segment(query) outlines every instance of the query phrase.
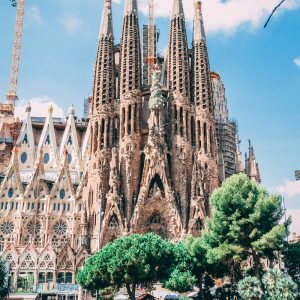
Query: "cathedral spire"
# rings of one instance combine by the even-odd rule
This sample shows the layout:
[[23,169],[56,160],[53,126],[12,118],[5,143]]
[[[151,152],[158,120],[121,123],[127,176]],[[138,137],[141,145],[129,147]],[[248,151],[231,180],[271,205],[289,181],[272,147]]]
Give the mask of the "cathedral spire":
[[115,81],[114,58],[114,41],[112,19],[111,0],[105,0],[103,9],[102,20],[100,28],[99,37],[98,47],[94,77],[93,96],[93,101],[92,112],[94,116],[100,114],[103,108],[103,105],[112,103],[114,99],[115,95]]
[[141,58],[140,39],[139,26],[138,15],[137,0],[126,0],[125,5],[125,12],[124,16],[121,46],[120,69],[120,94],[121,98],[130,92],[135,91],[139,91],[141,88]]
[[218,173],[217,150],[215,118],[211,74],[210,70],[208,52],[207,48],[200,0],[194,0],[194,25],[193,48],[193,59],[192,63],[193,67],[193,101],[195,106],[196,122],[196,144],[199,154],[199,158],[204,166],[206,165],[210,175],[211,190],[215,189],[218,185]]
[[195,10],[194,23],[194,43],[199,43],[203,40],[204,42],[206,39],[203,21],[202,12],[202,4],[200,0],[195,0],[194,5]]
[[102,20],[99,34],[99,38],[101,38],[101,36],[112,37],[113,37],[113,26],[112,19],[111,4],[111,0],[103,0],[105,1],[103,11]]
[[172,19],[178,17],[184,18],[184,12],[183,7],[182,0],[174,0],[173,8],[172,13]]
[[138,13],[138,11],[137,0],[126,0],[125,6],[125,10],[124,12],[125,16],[126,14],[128,15],[133,14],[137,15]]
[[194,27],[193,47],[194,51],[194,77],[194,100],[195,104],[198,109],[204,110],[208,109],[211,114],[213,111],[213,98],[209,61],[204,28],[203,21],[201,6],[202,5],[200,0],[195,0]]
[[170,27],[169,41],[168,64],[168,84],[169,90],[171,95],[175,95],[180,96],[189,100],[190,96],[190,78],[189,61],[189,57],[187,39],[185,21],[182,0],[174,0],[173,4],[173,8]]

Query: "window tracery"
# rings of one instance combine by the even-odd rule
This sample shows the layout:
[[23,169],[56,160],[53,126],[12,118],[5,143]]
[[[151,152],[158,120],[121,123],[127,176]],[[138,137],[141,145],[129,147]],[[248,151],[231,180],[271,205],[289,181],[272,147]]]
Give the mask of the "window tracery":
[[13,222],[11,221],[4,221],[1,225],[0,229],[2,234],[7,235],[11,234],[14,230],[15,226]]
[[41,227],[41,223],[37,222],[32,222],[32,221],[27,224],[27,229],[29,233],[30,234],[32,235],[40,233],[42,225]]
[[54,226],[54,230],[57,235],[64,235],[66,233],[67,229],[67,224],[65,222],[61,221],[57,222]]

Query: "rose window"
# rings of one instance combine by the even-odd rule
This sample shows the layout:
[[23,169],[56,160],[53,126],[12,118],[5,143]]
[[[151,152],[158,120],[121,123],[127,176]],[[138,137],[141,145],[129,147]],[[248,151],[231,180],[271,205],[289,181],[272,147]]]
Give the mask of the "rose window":
[[32,235],[32,234],[36,234],[40,233],[41,229],[41,224],[39,222],[35,223],[33,222],[31,222],[27,224],[27,228],[28,232]]
[[6,221],[2,223],[0,228],[1,232],[5,235],[11,234],[13,232],[14,228],[15,227],[13,222],[9,221]]
[[56,234],[61,235],[65,234],[67,230],[67,224],[64,222],[61,221],[57,222],[54,226],[54,230]]

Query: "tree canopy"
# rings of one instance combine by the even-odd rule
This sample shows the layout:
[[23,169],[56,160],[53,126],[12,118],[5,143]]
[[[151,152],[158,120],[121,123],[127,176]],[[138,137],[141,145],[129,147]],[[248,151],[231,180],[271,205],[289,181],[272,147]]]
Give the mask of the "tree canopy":
[[83,269],[78,273],[77,278],[78,283],[84,288],[91,291],[103,289],[110,286],[119,287],[125,285],[128,293],[131,299],[135,299],[135,291],[137,285],[146,286],[151,286],[156,282],[165,280],[168,276],[171,268],[174,263],[174,259],[173,244],[159,237],[152,234],[140,235],[135,234],[118,239],[107,245],[95,255],[88,260]]
[[0,256],[0,299],[2,299],[6,298],[9,294],[10,292],[10,288],[8,280],[8,271],[5,264],[5,262]]
[[286,270],[287,268],[288,273],[297,284],[300,291],[300,242],[298,242],[294,244],[289,244],[284,253],[284,263]]
[[234,175],[225,181],[222,186],[213,193],[210,200],[212,215],[206,222],[206,229],[203,233],[203,243],[208,251],[206,255],[208,263],[225,265],[228,271],[226,275],[231,275],[235,281],[241,278],[243,272],[242,268],[243,262],[251,261],[256,275],[260,279],[259,271],[262,267],[262,259],[268,259],[272,260],[276,258],[277,251],[282,250],[286,244],[286,238],[288,234],[288,228],[290,220],[283,224],[279,223],[282,219],[284,212],[281,205],[281,200],[279,196],[270,196],[265,189],[261,187],[251,180],[245,175]]

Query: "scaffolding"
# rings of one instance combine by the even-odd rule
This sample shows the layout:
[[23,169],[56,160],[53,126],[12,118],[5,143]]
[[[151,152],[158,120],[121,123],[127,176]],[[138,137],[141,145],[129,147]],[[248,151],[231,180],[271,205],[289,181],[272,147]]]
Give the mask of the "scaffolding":
[[216,133],[218,146],[219,150],[223,155],[224,162],[225,178],[227,178],[234,174],[236,169],[236,159],[237,149],[236,144],[237,130],[238,132],[237,122],[233,120],[225,123],[223,122],[216,122]]
[[92,101],[92,96],[88,96],[90,97],[84,99],[84,118],[89,118],[90,114],[91,105]]

